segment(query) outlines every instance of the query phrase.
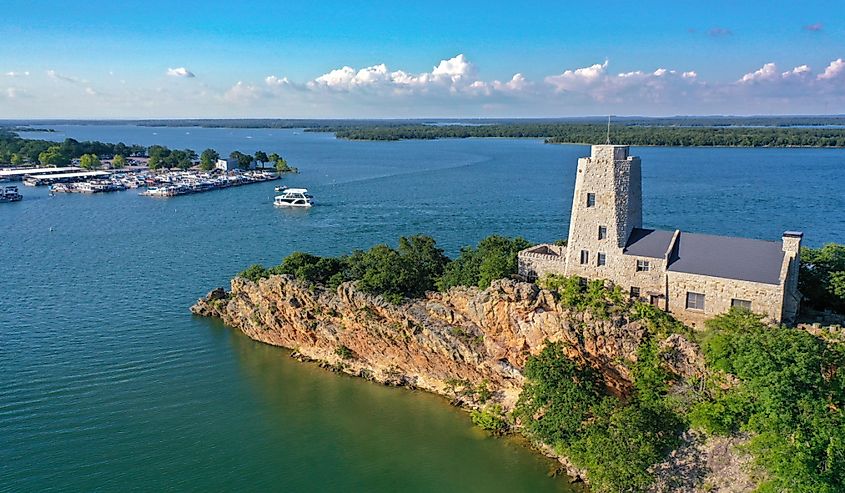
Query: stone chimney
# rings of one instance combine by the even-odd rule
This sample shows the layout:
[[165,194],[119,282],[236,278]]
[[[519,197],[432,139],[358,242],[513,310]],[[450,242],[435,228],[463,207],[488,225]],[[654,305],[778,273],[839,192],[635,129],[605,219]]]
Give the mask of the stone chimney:
[[782,267],[781,276],[784,289],[784,295],[782,309],[782,318],[783,322],[791,325],[795,323],[800,309],[801,295],[798,289],[798,283],[800,260],[800,247],[803,236],[803,232],[788,231],[783,233],[782,239],[783,243],[782,249],[785,253],[784,263]]
[[794,231],[785,231],[782,236],[783,246],[783,251],[787,253],[798,254],[800,251],[801,242],[803,237],[803,233]]

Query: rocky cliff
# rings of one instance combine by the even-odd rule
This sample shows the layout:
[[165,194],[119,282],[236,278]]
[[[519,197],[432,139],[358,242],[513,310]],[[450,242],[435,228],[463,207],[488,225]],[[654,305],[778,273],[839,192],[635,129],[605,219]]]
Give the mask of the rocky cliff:
[[[303,357],[324,362],[344,372],[391,384],[411,386],[455,398],[458,387],[476,387],[484,383],[506,410],[512,407],[522,387],[523,379],[521,371],[529,355],[538,353],[547,341],[565,341],[571,355],[601,370],[613,391],[624,395],[631,381],[630,368],[646,330],[639,323],[619,316],[605,320],[593,319],[589,312],[575,312],[557,303],[553,295],[533,284],[505,280],[497,281],[488,289],[454,288],[446,293],[429,293],[426,298],[396,305],[356,290],[353,283],[345,283],[335,291],[299,282],[288,276],[272,276],[257,283],[236,277],[228,293],[219,287],[193,306],[191,311],[198,315],[218,317],[257,341],[293,349]],[[674,336],[663,342],[667,364],[683,376],[691,376],[703,367],[700,356],[682,337]],[[462,392],[461,397],[469,407],[475,404],[472,393]]]
[[[235,277],[228,292],[219,287],[190,308],[196,315],[217,317],[257,341],[293,349],[298,357],[321,362],[335,370],[389,384],[418,388],[447,396],[459,405],[475,408],[485,401],[499,402],[506,411],[513,408],[523,385],[522,369],[528,357],[541,351],[547,341],[564,341],[570,355],[600,370],[614,393],[625,396],[632,383],[631,368],[637,357],[637,349],[648,333],[641,323],[619,315],[597,320],[588,312],[573,310],[558,303],[552,293],[532,284],[506,280],[495,281],[489,289],[454,288],[445,293],[428,293],[425,298],[395,305],[355,289],[354,283],[345,283],[335,291],[298,281],[289,276],[277,275],[255,282]],[[657,469],[658,477],[665,476],[673,482],[670,491],[693,491],[705,476],[719,475],[717,471],[702,472],[714,458],[708,444],[688,439],[683,453],[675,454]],[[698,347],[675,333],[661,342],[663,363],[681,379],[703,375],[704,363]],[[686,469],[699,471],[687,482],[682,477]],[[572,476],[580,473],[559,458]],[[720,489],[720,491],[748,491],[744,489]]]

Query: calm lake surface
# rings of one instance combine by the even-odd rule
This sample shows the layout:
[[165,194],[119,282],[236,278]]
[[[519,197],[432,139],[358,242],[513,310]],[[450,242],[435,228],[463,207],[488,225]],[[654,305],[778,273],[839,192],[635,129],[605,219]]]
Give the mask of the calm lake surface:
[[[286,351],[254,342],[212,320],[191,317],[187,307],[212,288],[223,285],[249,263],[275,264],[295,249],[335,255],[416,233],[432,234],[450,254],[490,234],[519,235],[538,242],[566,237],[576,158],[590,153],[586,146],[543,145],[539,140],[485,139],[388,142],[346,142],[325,134],[290,130],[171,128],[120,126],[51,126],[61,132],[29,134],[37,138],[115,141],[182,148],[279,152],[302,173],[284,178],[286,185],[309,187],[320,205],[308,211],[276,210],[272,205],[274,182],[168,199],[141,198],[135,191],[89,196],[80,195],[48,196],[46,189],[22,187],[23,202],[0,205],[0,264],[5,281],[0,303],[0,491],[244,490],[327,491],[569,491],[565,479],[546,477],[551,464],[515,440],[494,439],[473,428],[467,415],[433,395],[381,386],[292,361]],[[807,245],[845,241],[845,193],[841,184],[845,161],[844,150],[634,148],[643,161],[645,221],[649,226],[778,240],[785,229],[804,230]]]

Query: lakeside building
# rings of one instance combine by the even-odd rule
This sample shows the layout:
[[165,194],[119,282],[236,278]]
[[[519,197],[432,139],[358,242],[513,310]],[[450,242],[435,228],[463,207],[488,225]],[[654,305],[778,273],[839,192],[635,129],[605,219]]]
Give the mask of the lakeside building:
[[578,162],[567,247],[541,243],[518,254],[519,274],[531,280],[550,273],[593,279],[607,279],[628,292],[632,298],[641,299],[669,312],[676,318],[694,326],[737,305],[762,314],[772,322],[794,323],[801,298],[797,288],[800,249],[803,233],[785,231],[780,242],[642,228],[642,187],[640,158],[629,155],[629,147],[621,145],[594,145],[590,157],[580,158]]
[[215,165],[215,169],[221,170],[225,172],[234,171],[239,169],[238,165],[238,161],[236,159],[226,158],[221,158],[217,160]]

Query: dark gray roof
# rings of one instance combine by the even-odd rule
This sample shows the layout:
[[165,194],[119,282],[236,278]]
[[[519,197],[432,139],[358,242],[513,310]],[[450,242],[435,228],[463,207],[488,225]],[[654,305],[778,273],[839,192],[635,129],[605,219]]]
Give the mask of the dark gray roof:
[[635,228],[629,237],[623,252],[626,255],[656,258],[663,258],[666,254],[671,242],[674,232],[668,231]]
[[784,255],[781,242],[769,241],[681,232],[669,260],[669,271],[688,273],[771,284],[779,284],[779,278]]

